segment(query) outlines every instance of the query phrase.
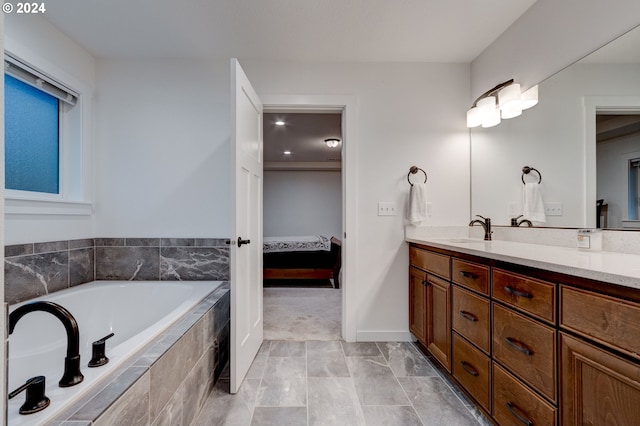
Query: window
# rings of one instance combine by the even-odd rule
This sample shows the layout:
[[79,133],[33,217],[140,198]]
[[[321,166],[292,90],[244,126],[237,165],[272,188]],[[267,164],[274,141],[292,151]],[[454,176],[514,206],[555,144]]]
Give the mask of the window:
[[5,73],[5,188],[9,189],[57,194],[59,193],[59,103],[58,99]]
[[84,202],[85,192],[82,187],[83,183],[83,154],[81,110],[79,94],[45,73],[5,51],[5,178],[6,198],[14,199],[71,202]]

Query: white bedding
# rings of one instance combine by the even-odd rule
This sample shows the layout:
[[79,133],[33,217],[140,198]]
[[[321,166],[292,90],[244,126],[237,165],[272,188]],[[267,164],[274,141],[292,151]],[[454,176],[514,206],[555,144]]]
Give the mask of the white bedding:
[[312,236],[296,236],[274,237],[263,237],[263,252],[266,253],[285,252],[300,251],[331,251],[331,243],[330,238],[319,235]]

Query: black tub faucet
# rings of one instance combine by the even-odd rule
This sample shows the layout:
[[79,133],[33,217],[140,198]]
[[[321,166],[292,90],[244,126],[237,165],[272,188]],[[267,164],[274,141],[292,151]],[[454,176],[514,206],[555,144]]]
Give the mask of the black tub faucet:
[[55,303],[47,301],[38,301],[22,305],[9,314],[9,329],[8,333],[12,334],[17,322],[25,315],[31,312],[38,311],[48,312],[60,320],[64,326],[67,336],[67,353],[65,359],[64,373],[59,382],[59,387],[69,387],[78,384],[83,381],[84,377],[80,371],[79,336],[79,330],[77,322],[71,313],[63,307]]
[[469,226],[474,226],[476,223],[481,225],[483,227],[484,231],[484,240],[489,241],[491,240],[491,233],[492,235],[491,226],[491,219],[479,215],[475,215],[481,219],[477,219],[473,220],[469,223]]

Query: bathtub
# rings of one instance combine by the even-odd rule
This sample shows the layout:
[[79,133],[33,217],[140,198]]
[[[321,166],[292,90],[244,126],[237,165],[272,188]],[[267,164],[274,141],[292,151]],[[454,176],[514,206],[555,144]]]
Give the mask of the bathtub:
[[[84,379],[82,383],[68,388],[60,388],[57,384],[63,373],[66,350],[66,334],[61,322],[49,313],[41,312],[32,312],[20,319],[9,339],[8,368],[8,391],[14,390],[33,376],[46,375],[47,389],[46,394],[51,400],[50,406],[39,413],[28,415],[18,415],[18,410],[24,401],[24,392],[8,402],[8,415],[9,425],[30,425],[41,424],[51,419],[90,392],[91,388],[135,353],[153,340],[223,283],[219,281],[170,282],[162,281],[130,281],[96,281],[10,306],[9,312],[23,304],[38,300],[48,300],[61,305],[71,312],[78,324],[80,335],[81,369]],[[104,366],[93,368],[86,367],[92,355],[92,342],[100,339],[111,333],[115,335],[106,342],[106,354],[110,361]]]

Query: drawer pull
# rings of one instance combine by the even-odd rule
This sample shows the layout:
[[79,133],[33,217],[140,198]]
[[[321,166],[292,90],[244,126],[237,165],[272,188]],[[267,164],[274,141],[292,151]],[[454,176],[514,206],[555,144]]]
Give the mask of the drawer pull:
[[469,374],[475,377],[479,376],[479,374],[477,370],[471,366],[472,365],[464,361],[460,361],[460,363],[463,369]]
[[422,280],[421,284],[424,286],[427,286],[428,285],[428,281],[426,280]]
[[530,356],[533,355],[533,351],[530,349],[523,343],[517,340],[510,337],[506,337],[505,340],[510,346],[522,353]]
[[523,424],[527,426],[533,426],[534,424],[533,422],[528,419],[520,413],[518,412],[520,411],[517,406],[509,401],[506,401],[506,406],[510,413],[519,421]]
[[512,295],[519,297],[527,298],[530,299],[534,296],[530,293],[519,291],[509,286],[505,286],[504,289],[506,292]]
[[477,322],[478,320],[478,318],[474,315],[466,311],[462,310],[460,311],[459,312],[460,316],[461,316],[466,319],[473,322]]
[[465,278],[473,279],[477,279],[478,277],[477,275],[470,272],[462,271],[460,271],[460,275],[464,277]]

